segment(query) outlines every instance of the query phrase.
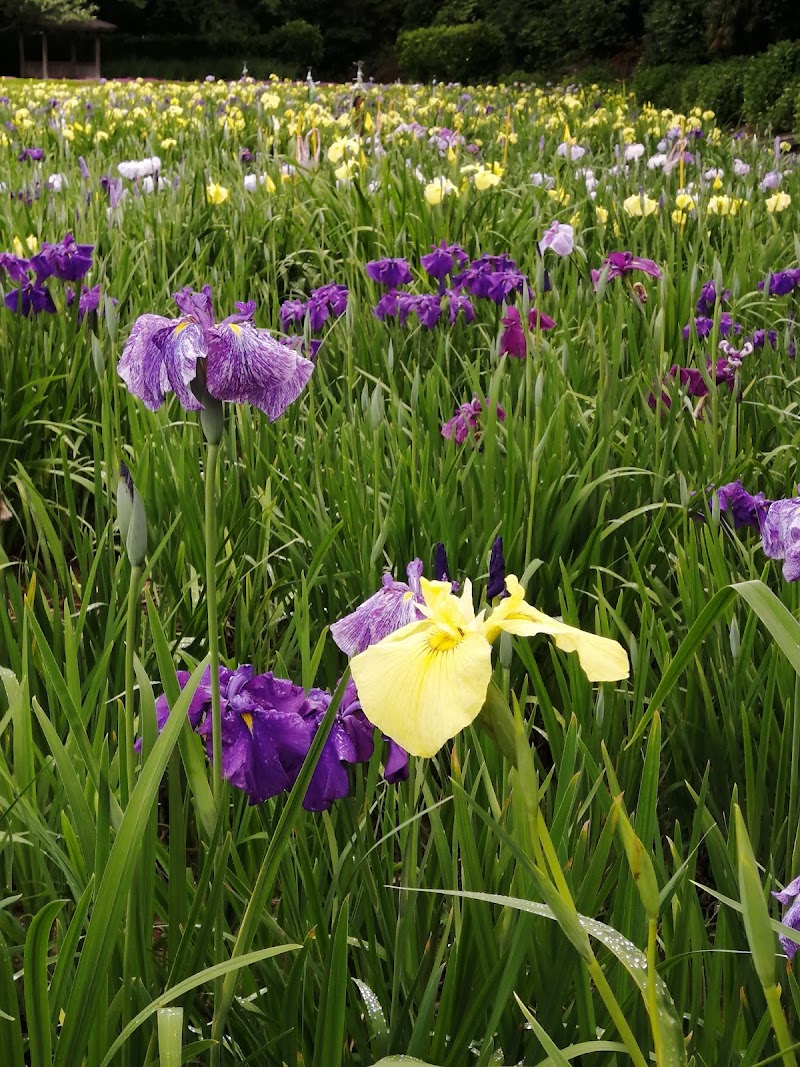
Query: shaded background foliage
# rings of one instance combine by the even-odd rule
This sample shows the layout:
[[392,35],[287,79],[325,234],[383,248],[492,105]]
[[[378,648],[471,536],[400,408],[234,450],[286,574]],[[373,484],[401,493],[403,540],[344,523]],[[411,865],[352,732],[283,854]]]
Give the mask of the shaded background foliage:
[[[352,78],[357,60],[363,61],[366,74],[382,81],[402,76],[414,80],[480,78],[523,75],[547,78],[582,72],[597,80],[629,76],[637,62],[644,66],[702,63],[761,52],[773,43],[800,37],[800,7],[792,0],[606,0],[505,0],[500,5],[483,0],[447,0],[441,5],[425,0],[344,0],[334,5],[318,0],[255,0],[103,0],[95,6],[99,16],[118,25],[118,32],[105,43],[105,72],[111,76],[201,77],[209,73],[228,78],[239,76],[245,64],[251,74],[303,75],[310,66],[316,78],[336,80]],[[43,12],[59,18],[86,6],[79,0],[0,0],[6,24]],[[8,34],[1,60],[5,72],[13,74],[16,52],[12,34]],[[451,30],[471,25],[473,31],[460,36]],[[412,40],[403,37],[410,31],[418,31]],[[475,40],[487,42],[485,51]]]

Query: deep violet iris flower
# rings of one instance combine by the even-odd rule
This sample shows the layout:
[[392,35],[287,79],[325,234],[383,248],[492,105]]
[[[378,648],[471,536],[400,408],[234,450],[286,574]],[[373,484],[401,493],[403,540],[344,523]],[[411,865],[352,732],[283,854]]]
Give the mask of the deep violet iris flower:
[[160,409],[167,393],[174,391],[185,410],[200,410],[204,406],[189,386],[198,379],[216,400],[251,404],[265,412],[271,421],[279,417],[300,394],[310,378],[314,364],[287,345],[282,344],[267,331],[253,325],[254,302],[236,304],[237,311],[220,322],[215,322],[210,285],[198,292],[185,288],[173,296],[182,314],[178,320],[152,314],[141,315],[134,324],[118,365],[118,372],[130,391],[152,410]]
[[766,288],[770,296],[782,296],[787,295],[800,285],[800,268],[791,268],[783,271],[775,272],[770,275],[767,281],[759,281],[758,288],[762,290]]
[[[321,689],[306,690],[272,674],[256,675],[249,664],[233,669],[219,668],[222,730],[222,775],[233,785],[246,793],[251,804],[257,804],[291,789],[331,700],[331,694]],[[303,801],[306,810],[323,811],[350,792],[347,766],[368,761],[372,757],[374,728],[363,714],[352,679],[348,684]],[[205,741],[207,753],[211,759],[212,733],[210,669],[205,670],[187,711],[190,725]],[[407,754],[391,741],[384,762],[384,777],[392,784],[403,780],[408,776]],[[157,727],[162,730],[170,711],[163,695],[156,700]],[[178,680],[182,689],[191,675],[178,671]]]
[[92,265],[93,245],[78,244],[71,233],[67,233],[61,241],[56,244],[44,242],[41,251],[30,259],[30,265],[40,281],[52,276],[64,281],[76,282],[85,277]]
[[773,502],[766,499],[764,493],[760,492],[754,495],[749,494],[738,479],[716,488],[721,510],[730,511],[735,529],[748,527],[759,530]]
[[441,281],[453,272],[456,266],[461,267],[468,261],[468,256],[462,247],[457,244],[447,245],[443,238],[438,246],[431,246],[433,251],[421,257],[421,264],[424,270],[434,279]]
[[410,282],[412,277],[408,262],[402,258],[386,258],[378,260],[370,261],[365,264],[366,273],[372,280],[391,289]]

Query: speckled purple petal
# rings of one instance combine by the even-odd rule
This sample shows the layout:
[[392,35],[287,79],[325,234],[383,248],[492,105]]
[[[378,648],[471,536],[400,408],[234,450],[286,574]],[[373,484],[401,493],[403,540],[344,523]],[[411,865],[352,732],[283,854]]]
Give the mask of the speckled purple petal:
[[310,378],[314,364],[275,339],[265,330],[258,329],[245,320],[240,323],[228,322],[207,331],[208,355],[206,370],[206,384],[210,394],[219,400],[241,403],[250,403],[266,413],[271,422],[277,419],[300,394]]
[[202,407],[189,388],[197,373],[197,361],[205,356],[206,348],[202,329],[198,324],[184,320],[171,320],[161,316],[146,314],[139,317],[135,322],[118,364],[117,371],[131,393],[141,399],[150,410],[157,410],[163,404],[166,392],[174,391],[185,410],[198,410]]
[[382,588],[364,602],[353,612],[331,625],[331,636],[339,648],[348,656],[353,656],[402,627],[423,617],[417,609],[414,592],[406,583],[396,582],[389,575],[385,575]]

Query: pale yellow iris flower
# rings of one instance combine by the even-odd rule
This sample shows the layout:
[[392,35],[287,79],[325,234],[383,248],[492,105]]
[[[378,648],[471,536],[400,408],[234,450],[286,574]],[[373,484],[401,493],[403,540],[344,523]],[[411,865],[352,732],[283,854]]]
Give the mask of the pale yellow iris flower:
[[628,657],[621,645],[613,640],[590,634],[543,614],[524,601],[525,591],[514,576],[506,577],[508,596],[488,614],[474,612],[470,581],[466,581],[460,597],[453,594],[450,583],[421,580],[423,620],[406,625],[353,658],[350,666],[364,713],[373,724],[413,755],[432,757],[444,743],[472,723],[483,707],[492,675],[491,646],[502,631],[523,636],[550,635],[562,651],[577,652],[581,666],[591,682],[616,681],[629,677]]

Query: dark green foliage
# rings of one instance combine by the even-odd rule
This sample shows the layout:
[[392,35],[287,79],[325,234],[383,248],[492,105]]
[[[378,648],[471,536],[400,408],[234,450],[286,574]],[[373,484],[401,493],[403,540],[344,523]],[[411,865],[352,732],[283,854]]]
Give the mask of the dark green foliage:
[[403,75],[414,81],[428,81],[435,77],[440,80],[470,82],[490,77],[502,60],[504,45],[503,37],[499,30],[483,22],[476,22],[458,26],[423,28],[401,34],[397,45],[398,58]]
[[704,106],[715,111],[718,123],[730,126],[738,125],[742,120],[744,108],[744,81],[745,65],[736,58],[707,65],[700,70],[697,83],[698,95]]
[[300,69],[305,66],[314,66],[320,62],[324,49],[323,37],[319,27],[300,18],[286,23],[267,35],[267,50],[269,54],[276,57],[288,65]]
[[744,91],[743,108],[745,121],[754,125],[772,126],[785,130],[791,128],[793,117],[793,93],[785,92],[790,85],[800,83],[800,42],[782,41],[747,63],[744,76]]
[[706,27],[705,16],[708,5],[702,0],[654,0],[645,16],[645,62],[654,65],[679,62],[684,63],[702,62],[707,56],[708,48],[705,32]]

